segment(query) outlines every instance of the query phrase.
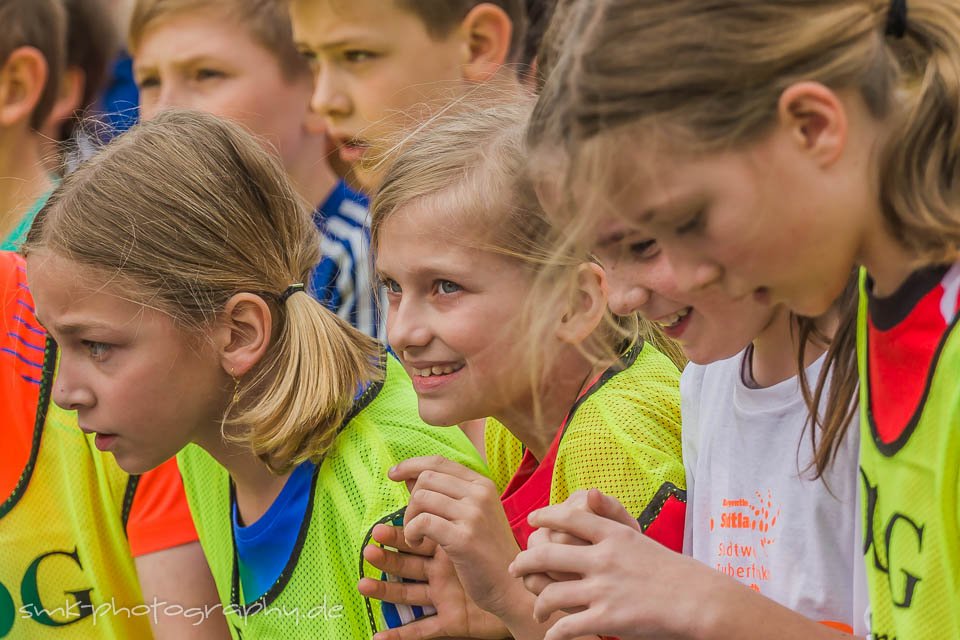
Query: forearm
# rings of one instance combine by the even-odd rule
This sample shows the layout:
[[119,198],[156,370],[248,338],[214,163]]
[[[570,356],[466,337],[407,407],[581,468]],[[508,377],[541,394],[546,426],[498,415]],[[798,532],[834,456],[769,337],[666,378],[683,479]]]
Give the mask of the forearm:
[[679,637],[691,640],[726,640],[733,637],[743,640],[850,640],[853,636],[817,623],[729,578],[717,574],[718,583],[723,583],[722,587],[714,590],[711,596],[700,599],[699,604],[685,620],[680,619]]

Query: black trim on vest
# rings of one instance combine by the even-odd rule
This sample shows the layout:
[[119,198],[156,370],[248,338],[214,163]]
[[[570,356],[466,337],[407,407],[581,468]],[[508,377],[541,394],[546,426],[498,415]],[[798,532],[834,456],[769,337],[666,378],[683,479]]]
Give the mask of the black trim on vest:
[[385,350],[381,350],[377,367],[383,372],[383,378],[370,384],[360,395],[354,402],[349,412],[346,416],[338,430],[338,434],[344,430],[349,423],[353,419],[373,402],[385,386],[387,373],[387,362],[386,358],[390,357]]
[[[233,551],[233,564],[231,584],[231,603],[241,617],[248,617],[252,608],[257,607],[256,612],[262,611],[271,605],[282,592],[290,580],[298,564],[308,532],[312,523],[317,484],[320,470],[323,463],[322,459],[315,467],[311,483],[308,501],[293,550],[283,570],[271,587],[255,601],[248,604],[242,604],[239,600],[240,585],[238,557],[232,511],[236,501],[235,485],[230,479],[230,510],[228,514],[231,524],[231,543]],[[355,401],[350,410],[337,430],[338,434],[344,431],[351,421],[372,403],[384,387],[386,379],[386,352],[381,350],[378,366],[385,372],[383,379],[370,384]]]
[[873,281],[868,275],[866,286],[869,316],[873,324],[878,330],[887,331],[905,320],[908,315],[925,296],[940,284],[952,265],[938,265],[913,272],[891,295],[880,298],[872,295]]
[[957,314],[940,339],[929,366],[923,391],[911,416],[896,440],[890,443],[885,443],[880,436],[874,418],[871,399],[872,395],[869,376],[870,367],[869,360],[869,332],[867,342],[865,357],[867,381],[867,418],[873,441],[878,450],[886,457],[892,457],[906,445],[918,425],[923,413],[939,360],[946,343],[956,328],[960,319],[960,314]]
[[658,490],[654,497],[637,519],[642,531],[645,532],[650,525],[658,518],[663,508],[671,496],[685,504],[687,501],[687,493],[685,489],[680,489],[674,484],[666,481]]
[[646,344],[641,340],[627,349],[621,356],[617,363],[605,370],[595,383],[589,387],[573,405],[568,413],[564,422],[562,438],[573,419],[575,413],[580,407],[587,400],[612,378],[616,375],[625,371],[635,364],[638,357]]
[[[372,542],[372,531],[377,525],[384,524],[393,524],[398,518],[402,521],[407,507],[405,506],[400,509],[387,515],[373,523],[363,540],[360,549],[360,553],[359,570],[358,574],[360,578],[366,577],[364,573],[364,565],[363,550]],[[363,596],[368,616],[372,636],[379,630],[377,628],[376,619],[369,596]]]
[[140,481],[141,475],[131,475],[128,479],[125,490],[122,508],[122,524],[125,536],[128,535],[126,528],[128,523],[133,501]]
[[316,465],[311,482],[309,498],[294,547],[284,568],[272,586],[261,596],[249,604],[242,604],[239,599],[240,587],[239,566],[232,512],[233,506],[236,502],[235,485],[230,480],[230,504],[231,540],[233,551],[233,565],[231,591],[231,602],[240,617],[244,618],[264,610],[271,605],[283,591],[290,580],[298,564],[308,532],[312,523],[317,481],[319,475],[320,465]]
[[46,341],[39,396],[30,454],[27,462],[18,481],[9,497],[0,506],[0,518],[2,518],[13,509],[25,493],[38,459],[42,436],[49,405],[57,359],[57,343],[47,335]]

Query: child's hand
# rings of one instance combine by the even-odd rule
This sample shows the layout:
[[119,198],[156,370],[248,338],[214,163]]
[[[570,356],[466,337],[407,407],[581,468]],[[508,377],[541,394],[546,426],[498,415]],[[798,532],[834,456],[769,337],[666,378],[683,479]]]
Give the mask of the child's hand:
[[[633,527],[639,531],[639,525],[616,498],[605,495],[598,491],[579,490],[571,494],[563,503],[555,506],[558,518],[566,518],[575,510],[596,514]],[[591,544],[585,540],[562,531],[558,531],[547,527],[542,527],[533,532],[528,540],[528,550],[549,543],[583,546]],[[525,575],[523,579],[525,587],[537,596],[547,585],[554,582],[578,579],[580,575],[558,572]]]
[[453,637],[487,638],[496,639],[510,637],[509,631],[497,617],[482,610],[467,597],[451,562],[444,552],[428,539],[416,548],[405,543],[403,527],[379,525],[373,529],[373,539],[386,546],[396,548],[396,553],[370,544],[364,551],[364,558],[374,566],[388,574],[418,581],[413,583],[379,581],[369,578],[362,579],[358,587],[362,594],[382,601],[415,606],[430,605],[437,609],[436,615],[419,619],[401,627],[380,632],[372,640],[425,640],[430,638]]
[[576,579],[540,584],[534,612],[537,620],[543,620],[560,611],[572,614],[558,620],[545,636],[547,640],[566,640],[590,633],[629,638],[651,638],[668,637],[673,630],[674,616],[683,616],[683,607],[691,602],[690,594],[676,593],[677,588],[693,586],[690,581],[701,578],[695,567],[688,566],[694,561],[674,553],[641,534],[637,523],[616,500],[591,489],[584,502],[580,497],[572,503],[551,506],[532,513],[528,519],[532,525],[564,533],[588,542],[588,547],[560,544],[542,539],[519,554],[509,569],[512,575],[522,577],[550,574],[574,574]]
[[[412,482],[411,497],[405,516],[405,538],[409,545],[416,546],[426,539],[434,540],[450,559],[465,593],[480,607],[504,620],[517,615],[517,605],[529,601],[520,581],[508,575],[507,568],[519,550],[500,503],[498,491],[489,479],[463,466],[440,457],[423,457],[406,460],[390,471],[391,480]],[[529,610],[522,613],[529,621]]]

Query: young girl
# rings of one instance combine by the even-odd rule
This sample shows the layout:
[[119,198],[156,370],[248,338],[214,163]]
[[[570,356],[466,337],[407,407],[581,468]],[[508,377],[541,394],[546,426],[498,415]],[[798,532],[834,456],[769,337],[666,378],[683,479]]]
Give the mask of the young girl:
[[303,280],[317,260],[318,237],[307,212],[277,165],[249,134],[208,114],[170,111],[124,135],[65,181],[30,232],[24,251],[38,315],[63,349],[53,396],[59,406],[77,411],[81,427],[129,473],[142,473],[178,453],[191,510],[234,636],[271,637],[369,638],[373,620],[354,586],[362,573],[361,544],[370,528],[406,505],[406,488],[386,480],[386,471],[400,460],[423,454],[441,454],[477,470],[483,466],[461,432],[432,430],[417,419],[413,389],[396,359],[382,357],[376,344],[304,294]]
[[[960,636],[960,522],[957,505],[960,476],[959,402],[951,376],[957,365],[955,260],[960,239],[960,205],[956,189],[960,7],[946,0],[891,2],[648,3],[635,0],[613,0],[569,9],[567,43],[553,68],[551,97],[565,94],[539,131],[557,145],[561,131],[580,160],[603,150],[615,135],[637,178],[631,221],[644,236],[658,239],[685,289],[715,284],[732,294],[780,304],[807,315],[822,314],[841,291],[854,264],[866,266],[859,324],[861,447],[865,560],[875,638]],[[633,636],[661,634],[758,638],[758,617],[778,628],[778,637],[818,637],[781,611],[752,607],[746,593],[725,595],[724,610],[740,612],[740,620],[698,603],[673,604],[681,615],[668,618],[650,601],[630,612]],[[694,583],[692,566],[677,564],[654,548],[633,546],[643,570]],[[591,530],[586,513],[572,526],[595,542],[624,534],[613,523]],[[521,572],[555,565],[523,562]],[[841,421],[826,424],[825,434],[844,429]]]
[[0,324],[3,328],[0,349],[0,402],[4,408],[3,447],[0,451],[0,603],[0,637],[45,639],[93,637],[115,640],[134,638],[228,639],[229,633],[222,617],[187,616],[184,611],[202,611],[219,600],[192,521],[177,463],[172,459],[143,475],[131,475],[119,467],[110,455],[94,448],[92,439],[79,430],[76,413],[64,410],[50,401],[58,355],[57,346],[39,326],[33,314],[34,304],[26,283],[23,260],[19,255],[0,251]]
[[[524,176],[523,129],[529,110],[525,105],[511,105],[440,118],[406,141],[375,201],[372,229],[378,268],[389,296],[388,331],[390,342],[414,380],[422,418],[441,426],[489,415],[525,445],[524,458],[501,497],[491,481],[452,462],[435,457],[406,460],[391,471],[390,477],[414,485],[403,532],[375,530],[375,538],[404,552],[400,556],[371,548],[367,557],[391,573],[406,562],[405,578],[428,579],[428,586],[364,581],[360,589],[389,601],[434,605],[438,615],[377,636],[383,638],[454,636],[491,637],[541,637],[547,627],[532,620],[533,597],[505,570],[532,531],[525,520],[531,509],[562,501],[578,488],[602,487],[619,497],[647,535],[678,551],[682,543],[683,472],[679,456],[678,369],[650,343],[636,339],[637,326],[628,331],[603,324],[607,313],[604,276],[597,265],[571,252],[563,268],[576,283],[559,296],[541,295],[532,285],[551,245],[551,231]],[[545,331],[531,337],[523,310],[531,297],[540,301],[536,313],[549,318]],[[424,540],[439,547],[434,556],[422,550]],[[477,604],[464,607],[464,593]],[[539,346],[531,357],[530,340]],[[459,596],[449,584],[459,582]]]
[[[596,246],[596,254],[609,275],[611,307],[618,313],[637,311],[661,325],[665,333],[679,342],[693,362],[685,368],[681,381],[684,462],[686,467],[688,508],[684,550],[687,554],[781,604],[822,623],[842,629],[864,631],[863,567],[858,550],[856,495],[858,481],[856,437],[844,440],[833,464],[821,474],[807,473],[815,458],[807,430],[810,416],[797,380],[799,351],[807,379],[817,379],[825,359],[823,341],[804,339],[809,321],[793,318],[783,307],[772,307],[749,300],[731,300],[714,288],[687,295],[677,290],[676,276],[655,243],[645,239],[615,214],[603,222],[606,230],[619,224],[623,241]],[[827,335],[833,335],[839,309],[814,323]],[[550,540],[552,534],[542,529],[531,537],[530,549]],[[612,202],[611,211],[624,210],[633,193],[623,192],[624,202]],[[538,593],[548,581],[527,580]],[[819,522],[831,522],[829,527],[810,525]],[[711,601],[711,596],[697,604],[702,607]],[[582,506],[582,496],[570,504]],[[736,353],[752,337],[749,347]]]

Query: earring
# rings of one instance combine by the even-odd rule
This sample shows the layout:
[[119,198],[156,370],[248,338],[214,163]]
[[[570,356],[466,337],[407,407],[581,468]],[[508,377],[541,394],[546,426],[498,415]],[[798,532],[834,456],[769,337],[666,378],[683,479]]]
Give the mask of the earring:
[[237,404],[239,400],[239,396],[240,380],[235,374],[234,370],[231,368],[231,376],[234,381],[234,390],[232,402],[233,404]]

